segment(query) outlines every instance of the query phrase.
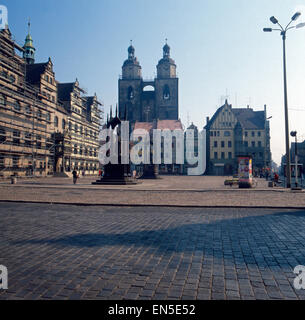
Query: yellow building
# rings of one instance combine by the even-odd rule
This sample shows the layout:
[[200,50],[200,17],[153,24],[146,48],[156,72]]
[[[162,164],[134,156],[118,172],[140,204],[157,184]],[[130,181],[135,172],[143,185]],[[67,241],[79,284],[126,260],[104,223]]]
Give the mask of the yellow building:
[[206,132],[207,142],[207,174],[214,175],[231,175],[237,172],[237,160],[238,156],[251,156],[253,160],[253,172],[259,174],[265,168],[271,166],[270,137],[270,133],[269,122],[266,115],[266,105],[262,111],[255,111],[251,108],[233,108],[227,102],[217,110],[211,119],[207,118]]

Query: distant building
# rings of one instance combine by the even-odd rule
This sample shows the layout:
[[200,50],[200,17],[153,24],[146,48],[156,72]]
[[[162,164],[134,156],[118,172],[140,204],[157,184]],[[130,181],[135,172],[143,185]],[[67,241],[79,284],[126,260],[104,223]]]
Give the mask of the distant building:
[[[122,75],[119,80],[118,84],[119,92],[119,116],[129,121],[130,125],[130,130],[143,129],[150,133],[152,141],[152,129],[169,129],[167,130],[184,129],[179,118],[178,97],[178,79],[176,73],[176,66],[175,62],[170,56],[170,46],[166,43],[163,48],[163,58],[158,62],[157,69],[157,75],[155,79],[148,80],[144,80],[142,76],[141,66],[135,55],[135,49],[131,44],[128,50],[128,57],[125,61],[122,67]],[[183,174],[183,165],[175,163],[176,149],[174,142],[172,148],[173,160],[173,164],[163,164],[159,165],[159,173]],[[135,168],[139,171],[143,170],[143,165],[140,165]],[[162,144],[162,160],[164,157],[164,147]]]
[[[302,166],[302,172],[304,172],[305,170],[305,139],[303,142],[299,142],[298,141],[297,146],[298,166]],[[295,157],[295,142],[291,142],[290,155],[291,163],[292,169],[291,167],[292,173],[294,176]],[[281,159],[281,164],[280,173],[284,175],[285,166],[286,162],[286,154],[284,154]]]
[[[169,130],[172,132],[175,130],[181,130],[183,133],[183,128],[182,124],[180,120],[156,120],[152,122],[140,122],[136,121],[134,126],[134,130],[144,130],[149,133],[150,137],[151,147],[151,152],[153,147],[152,145],[153,141],[153,129],[165,130]],[[184,164],[176,164],[176,151],[177,145],[172,139],[171,144],[172,160],[172,164],[164,164],[164,156],[167,151],[164,147],[164,143],[165,142],[161,141],[161,164],[158,165],[159,169],[158,170],[160,174],[184,174]],[[135,167],[137,171],[140,172],[143,170],[143,165],[139,165]],[[151,164],[152,162],[152,155],[151,157]]]
[[136,121],[143,122],[151,122],[156,119],[161,120],[178,120],[178,79],[176,75],[176,66],[175,62],[170,56],[170,47],[166,43],[163,48],[163,57],[159,62],[157,66],[157,78],[150,80],[144,80],[142,76],[140,63],[135,56],[135,48],[131,45],[128,49],[128,58],[124,63],[122,67],[122,75],[118,82],[119,92],[119,115],[121,119],[124,115],[126,109],[127,119],[133,125]]
[[207,123],[205,127],[206,131],[207,151],[207,168],[206,173],[210,175],[230,175],[237,173],[238,163],[238,156],[251,156],[253,159],[253,167],[254,173],[260,173],[263,169],[271,166],[270,137],[270,133],[269,122],[266,115],[266,105],[262,111],[255,111],[251,108],[233,108],[226,100],[224,105],[217,110],[211,119],[207,118]]
[[188,130],[193,130],[194,136],[194,140],[189,142],[187,139],[186,132],[184,134],[184,145],[185,151],[184,155],[185,159],[185,165],[184,163],[183,173],[186,174],[187,174],[189,168],[194,168],[198,166],[198,163],[192,165],[188,163],[187,159],[190,157],[191,159],[191,155],[187,155],[187,147],[186,149],[187,144],[192,144],[192,142],[194,146],[194,150],[192,150],[194,153],[194,157],[198,157],[199,145],[200,141],[199,140],[199,134],[198,127],[192,123],[191,124],[187,129]]

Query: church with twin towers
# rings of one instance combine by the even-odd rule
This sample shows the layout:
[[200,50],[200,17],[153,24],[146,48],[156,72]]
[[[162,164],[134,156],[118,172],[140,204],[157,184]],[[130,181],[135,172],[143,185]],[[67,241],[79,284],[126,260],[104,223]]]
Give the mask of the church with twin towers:
[[122,69],[122,74],[119,80],[118,86],[119,108],[119,117],[124,119],[125,115],[132,126],[137,122],[155,122],[159,120],[174,120],[178,121],[179,116],[178,99],[178,79],[176,73],[176,66],[175,62],[170,56],[170,46],[166,43],[163,48],[163,58],[158,61],[157,68],[157,75],[155,79],[151,80],[144,80],[142,76],[142,69],[140,63],[135,55],[135,49],[131,43],[128,49],[128,57],[123,64]]

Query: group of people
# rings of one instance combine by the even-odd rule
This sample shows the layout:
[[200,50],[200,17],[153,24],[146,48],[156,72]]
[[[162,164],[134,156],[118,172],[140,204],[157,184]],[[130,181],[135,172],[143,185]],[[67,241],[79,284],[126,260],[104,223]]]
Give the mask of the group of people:
[[[73,184],[76,184],[77,182],[78,177],[79,179],[79,174],[76,170],[76,168],[74,168],[74,170],[72,172],[73,180]],[[102,177],[104,172],[102,172],[104,171],[100,169],[99,172],[99,176],[100,176]]]

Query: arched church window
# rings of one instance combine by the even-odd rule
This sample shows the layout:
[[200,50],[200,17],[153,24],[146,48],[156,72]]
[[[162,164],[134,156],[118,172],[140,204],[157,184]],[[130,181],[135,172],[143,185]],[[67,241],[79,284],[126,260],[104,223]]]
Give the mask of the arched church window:
[[168,84],[167,86],[166,84],[163,88],[163,99],[165,100],[169,100],[170,98],[170,92]]
[[128,89],[128,100],[132,100],[134,97],[133,87],[132,89],[131,85]]

